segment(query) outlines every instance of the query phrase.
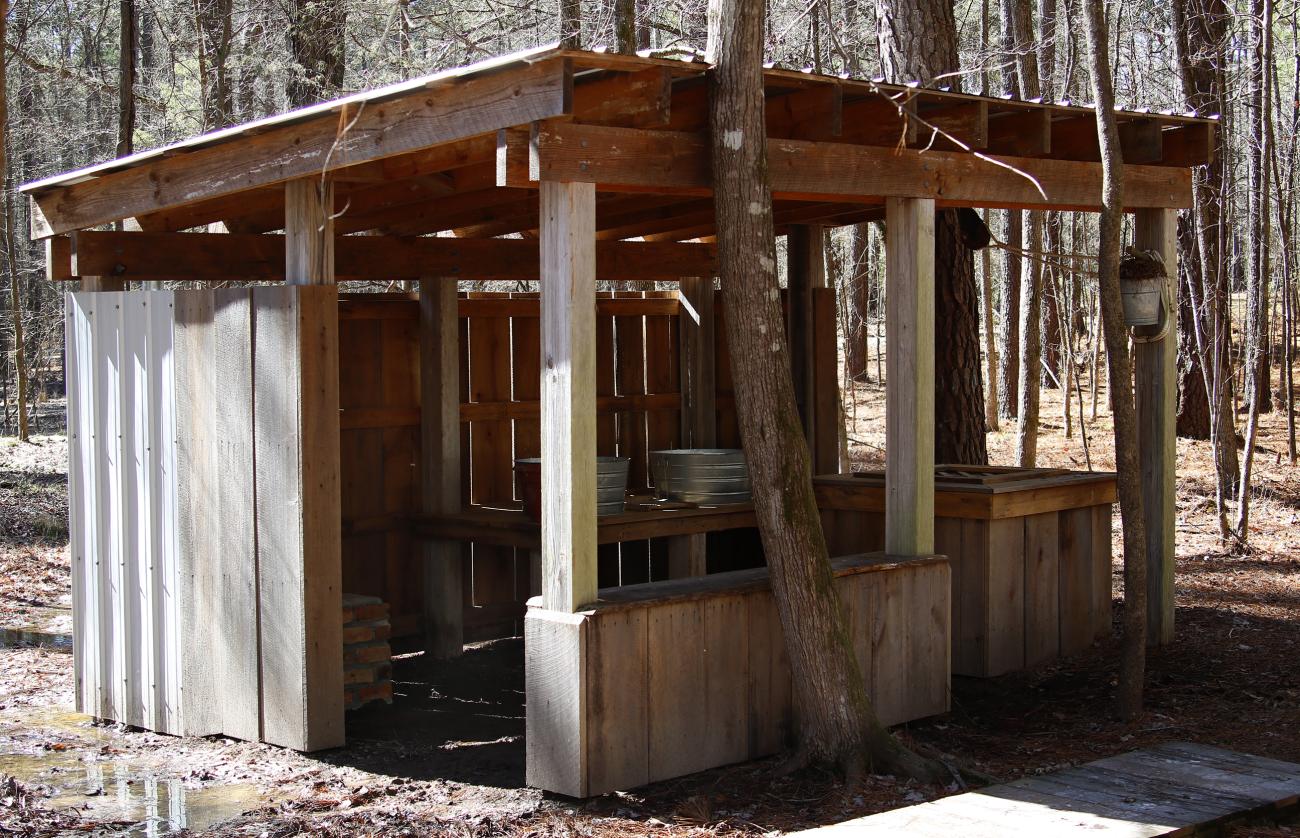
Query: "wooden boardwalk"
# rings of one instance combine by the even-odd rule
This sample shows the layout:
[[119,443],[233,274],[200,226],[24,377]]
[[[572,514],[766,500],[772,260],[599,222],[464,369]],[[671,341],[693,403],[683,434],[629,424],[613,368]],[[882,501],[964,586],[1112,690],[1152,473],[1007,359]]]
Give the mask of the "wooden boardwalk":
[[843,838],[865,836],[913,836],[923,838],[991,838],[1011,835],[1034,836],[1150,836],[1187,835],[1245,814],[1276,811],[1295,806],[1300,799],[1300,765],[1189,743],[1168,743],[1050,774],[1037,776],[800,833],[808,838]]

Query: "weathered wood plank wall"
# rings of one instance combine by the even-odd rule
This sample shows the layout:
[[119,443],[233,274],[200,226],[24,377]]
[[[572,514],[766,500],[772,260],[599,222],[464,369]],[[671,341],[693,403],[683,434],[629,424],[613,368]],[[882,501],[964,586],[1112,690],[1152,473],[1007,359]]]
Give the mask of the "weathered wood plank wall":
[[[421,577],[420,546],[412,538],[408,520],[419,510],[419,302],[407,294],[344,294],[340,302],[340,403],[344,589],[383,597],[391,603],[395,635],[415,634],[419,629]],[[475,292],[459,299],[463,497],[475,504],[514,506],[519,502],[513,471],[514,459],[539,455],[539,303],[536,294]],[[648,451],[681,445],[681,348],[689,339],[680,326],[684,312],[675,290],[600,294],[596,322],[597,360],[597,454],[631,457],[629,485],[634,491],[650,491]],[[535,590],[530,558],[525,551],[482,545],[466,546],[463,597],[466,641],[521,633],[525,601]],[[670,544],[666,538],[599,547],[598,586],[640,583],[669,577]],[[740,446],[720,304],[706,306],[715,320],[717,432],[719,445]],[[834,291],[813,289],[816,346],[819,358],[835,357]],[[819,414],[831,453],[838,444],[834,412]],[[837,385],[834,374],[818,376],[818,388]],[[715,553],[732,534],[724,532],[711,539]]]
[[[598,605],[574,615],[532,607],[526,619],[529,785],[576,797],[591,796],[772,754],[790,743],[797,722],[781,626],[763,569],[607,590]],[[883,723],[892,724],[945,712],[949,705],[950,574],[946,560],[930,557],[894,562],[879,556],[837,560],[837,586],[854,629],[852,636],[868,689]]]
[[[342,665],[338,533],[336,360],[328,350],[336,309],[334,288],[275,288],[70,293],[67,304],[71,540],[74,588],[74,661],[79,709],[92,715],[167,733],[201,735],[220,733],[307,750],[342,745]],[[265,347],[259,376],[255,346]]]

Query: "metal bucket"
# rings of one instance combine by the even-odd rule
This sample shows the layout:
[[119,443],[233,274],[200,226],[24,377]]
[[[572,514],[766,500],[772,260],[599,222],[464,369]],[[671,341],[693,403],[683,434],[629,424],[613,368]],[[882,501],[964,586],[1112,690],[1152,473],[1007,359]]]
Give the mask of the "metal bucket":
[[650,463],[654,484],[659,495],[671,500],[714,505],[748,502],[751,498],[750,483],[747,462],[743,451],[736,449],[674,449],[650,452]]
[[630,462],[629,458],[604,456],[598,456],[596,465],[597,475],[597,516],[619,514],[625,511],[626,493]]
[[1163,277],[1136,279],[1125,279],[1120,282],[1125,323],[1129,327],[1159,325],[1162,300],[1162,287],[1165,282]]

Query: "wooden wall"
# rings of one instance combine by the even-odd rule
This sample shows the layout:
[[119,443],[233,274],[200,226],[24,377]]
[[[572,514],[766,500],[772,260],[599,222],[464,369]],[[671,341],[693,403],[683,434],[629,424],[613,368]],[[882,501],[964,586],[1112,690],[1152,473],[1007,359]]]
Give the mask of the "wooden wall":
[[[576,797],[591,796],[777,753],[790,743],[796,723],[790,672],[782,630],[764,569],[647,584],[603,592],[600,604],[576,615],[531,608],[526,621],[527,667],[528,785]],[[950,570],[942,558],[923,558],[893,562],[879,555],[836,560],[837,585],[849,619],[859,664],[881,721],[887,725],[946,712],[949,706]]]
[[[421,610],[419,552],[411,537],[410,517],[418,511],[419,479],[418,302],[407,294],[345,294],[340,297],[340,381],[344,588],[349,592],[377,595],[391,602],[395,635],[416,634]],[[475,505],[517,507],[513,460],[539,455],[539,302],[536,294],[470,293],[460,298],[460,359],[463,497]],[[629,486],[634,492],[651,490],[647,452],[681,444],[680,306],[677,291],[602,293],[597,309],[597,453],[631,457]],[[511,548],[467,545],[464,596],[467,641],[520,634],[525,600],[533,591],[528,554]],[[668,544],[660,539],[601,546],[598,573],[601,588],[667,578]],[[714,305],[718,445],[740,447],[721,305]],[[711,534],[711,566],[728,570],[755,565],[757,541],[750,532]],[[818,288],[814,293],[814,324],[819,363],[835,353],[834,291]],[[826,361],[818,392],[838,386],[833,365]]]
[[70,505],[78,708],[92,715],[167,733],[228,736],[310,750],[343,744],[341,610],[338,549],[336,290],[277,286],[220,290],[93,292],[69,294],[67,308]]
[[[990,677],[1039,665],[1060,656],[1080,651],[1110,632],[1112,608],[1111,575],[1111,504],[1089,504],[1076,507],[1046,510],[996,519],[937,516],[935,522],[935,551],[948,557],[952,568],[953,618],[953,674]],[[883,549],[883,511],[822,508],[823,527],[833,556],[856,549]]]

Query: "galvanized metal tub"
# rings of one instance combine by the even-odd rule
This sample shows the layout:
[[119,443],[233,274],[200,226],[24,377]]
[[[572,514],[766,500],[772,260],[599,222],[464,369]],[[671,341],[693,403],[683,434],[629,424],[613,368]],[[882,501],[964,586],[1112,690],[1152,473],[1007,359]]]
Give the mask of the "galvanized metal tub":
[[[625,502],[630,460],[626,458],[597,456],[597,516],[617,514],[625,512]],[[534,520],[540,521],[541,513],[541,460],[537,458],[521,458],[514,461],[520,495],[523,500],[524,510]]]
[[748,502],[751,498],[750,482],[747,461],[743,452],[738,449],[670,449],[650,452],[651,473],[659,496],[672,500],[713,505]]
[[628,457],[598,456],[596,465],[597,473],[597,516],[619,514],[625,511],[626,493],[630,462]]

